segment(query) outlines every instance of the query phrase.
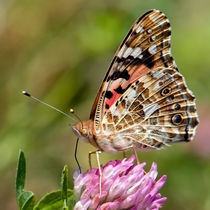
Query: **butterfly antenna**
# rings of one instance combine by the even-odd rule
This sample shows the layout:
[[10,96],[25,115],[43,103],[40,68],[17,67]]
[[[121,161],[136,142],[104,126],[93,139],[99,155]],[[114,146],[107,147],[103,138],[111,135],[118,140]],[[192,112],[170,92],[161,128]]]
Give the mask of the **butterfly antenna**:
[[79,116],[75,113],[74,109],[71,108],[70,111],[70,113],[74,115],[79,121],[82,125],[82,129],[83,127],[83,123]]
[[35,101],[36,101],[44,105],[45,105],[50,108],[56,111],[69,118],[75,121],[77,121],[69,115],[55,107],[51,105],[44,102],[37,98],[25,91],[22,91],[23,94],[28,97],[34,100]]

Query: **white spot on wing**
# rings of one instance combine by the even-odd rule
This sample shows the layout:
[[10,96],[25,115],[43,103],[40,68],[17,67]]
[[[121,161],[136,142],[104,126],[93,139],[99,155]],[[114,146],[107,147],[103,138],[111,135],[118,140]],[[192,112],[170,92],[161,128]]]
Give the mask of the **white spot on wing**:
[[159,18],[161,17],[158,16],[154,17],[154,14],[152,14],[148,17],[150,18],[152,22],[157,23],[159,22]]
[[[157,14],[156,18],[154,14],[152,14],[148,17],[152,20],[151,21],[155,23],[159,26],[160,26],[166,22],[169,22],[167,18],[165,16],[161,15],[162,16],[158,15]],[[164,17],[164,18],[162,21],[161,18],[162,18]]]
[[154,42],[155,41],[156,37],[154,34],[151,38]]
[[113,113],[113,119],[116,115],[116,117],[119,117],[121,114],[118,109],[114,108],[116,109],[113,108],[111,111],[112,115]]
[[132,89],[127,96],[128,98],[127,99],[129,103],[132,102],[133,102],[134,98],[135,100],[136,94],[136,90]]
[[165,20],[162,21],[158,22],[157,23],[157,24],[160,28],[165,22],[169,22]]
[[160,71],[155,70],[151,71],[152,76],[156,79],[158,79],[164,76],[165,74],[161,71]]
[[136,47],[131,54],[134,58],[135,58],[140,55],[142,51],[140,47]]
[[142,33],[144,30],[142,26],[140,26],[136,29],[136,33]]
[[141,54],[138,56],[141,60],[143,57],[143,55]]
[[145,117],[147,118],[151,116],[158,108],[159,105],[157,103],[153,103],[155,104],[152,104],[148,106],[145,108],[144,109]]
[[157,48],[155,44],[153,45],[150,47],[149,46],[148,52],[149,50],[150,54],[154,55],[157,51]]
[[123,54],[123,57],[126,58],[130,55],[131,55],[131,54],[133,50],[134,49],[130,47],[128,48],[127,48]]
[[147,31],[149,34],[152,33],[152,29],[148,29],[148,31]]

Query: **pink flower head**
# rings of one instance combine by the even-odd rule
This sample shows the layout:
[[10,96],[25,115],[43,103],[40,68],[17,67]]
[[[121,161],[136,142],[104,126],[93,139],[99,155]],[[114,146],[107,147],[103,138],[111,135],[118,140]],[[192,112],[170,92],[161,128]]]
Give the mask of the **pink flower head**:
[[74,175],[74,193],[78,200],[73,210],[118,210],[122,209],[141,210],[158,210],[163,204],[166,200],[166,197],[161,197],[161,194],[157,192],[162,188],[166,181],[166,175],[163,175],[158,181],[154,181],[158,175],[156,163],[153,163],[150,170],[146,173],[143,168],[147,164],[143,163],[136,165],[134,163],[135,157],[134,155],[129,158],[126,158],[122,160],[117,160],[108,162],[105,166],[101,167],[102,173],[102,181],[101,185],[102,191],[100,197],[99,190],[99,168],[93,168],[86,172],[80,174],[77,170]]

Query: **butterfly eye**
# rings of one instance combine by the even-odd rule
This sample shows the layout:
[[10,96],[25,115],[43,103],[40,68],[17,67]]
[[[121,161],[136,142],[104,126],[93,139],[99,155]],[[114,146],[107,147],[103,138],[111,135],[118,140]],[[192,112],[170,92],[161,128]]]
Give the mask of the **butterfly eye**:
[[181,114],[177,114],[173,116],[172,119],[172,123],[175,125],[180,125],[182,121],[183,121],[182,116]]
[[162,89],[161,94],[162,96],[166,96],[167,95],[171,92],[171,88],[169,87],[164,87],[166,88]]

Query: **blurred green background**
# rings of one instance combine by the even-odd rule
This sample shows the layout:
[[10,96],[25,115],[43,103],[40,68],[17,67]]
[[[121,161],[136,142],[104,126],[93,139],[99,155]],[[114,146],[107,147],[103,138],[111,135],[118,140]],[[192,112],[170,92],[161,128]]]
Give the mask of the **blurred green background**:
[[[155,8],[163,11],[171,21],[172,29],[172,52],[180,71],[184,75],[189,86],[197,97],[197,105],[201,121],[197,131],[197,135],[194,142],[187,144],[179,144],[161,151],[139,152],[140,161],[146,161],[149,167],[154,160],[158,163],[159,175],[168,174],[167,184],[161,192],[169,198],[163,209],[192,209],[206,210],[210,209],[210,113],[209,105],[210,101],[210,12],[210,0],[204,0],[155,0],[144,1],[140,0],[109,0],[105,1],[95,0],[62,0],[58,1],[46,0],[0,0],[0,97],[1,101],[0,106],[0,196],[1,209],[17,209],[15,200],[14,185],[17,156],[20,148],[25,152],[27,163],[27,179],[26,188],[33,191],[38,198],[48,192],[59,188],[61,170],[66,163],[69,167],[70,178],[77,167],[74,158],[75,137],[69,126],[70,120],[40,104],[35,103],[21,95],[21,90],[27,90],[37,97],[67,112],[70,108],[74,108],[82,120],[88,119],[90,110],[97,91],[118,46],[135,20],[147,10]],[[84,169],[88,169],[88,152],[95,148],[80,141],[78,156],[80,163]],[[101,162],[105,163],[110,159],[122,158],[121,154],[116,155],[101,154]]]

